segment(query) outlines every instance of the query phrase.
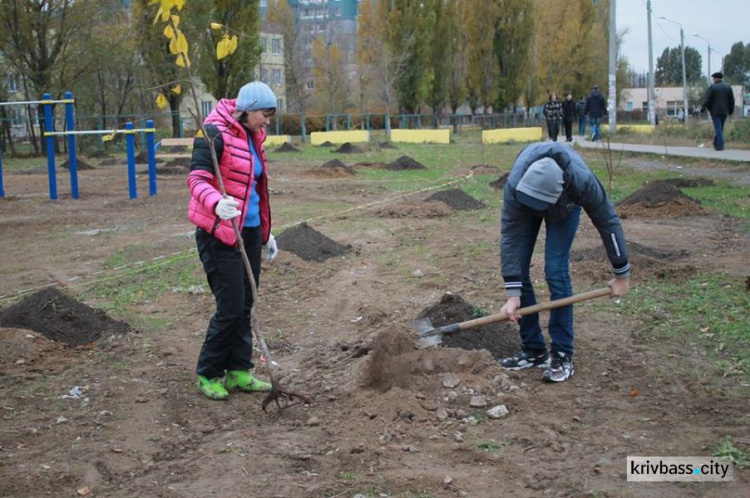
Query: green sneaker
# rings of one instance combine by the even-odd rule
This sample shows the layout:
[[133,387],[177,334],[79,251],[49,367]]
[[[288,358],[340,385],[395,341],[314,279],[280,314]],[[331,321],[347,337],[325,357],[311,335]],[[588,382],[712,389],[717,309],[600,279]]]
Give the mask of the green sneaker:
[[198,387],[201,393],[210,399],[217,400],[228,400],[229,395],[220,378],[207,379],[205,376],[199,375],[198,378]]
[[273,388],[271,384],[257,379],[250,373],[244,370],[236,370],[232,371],[227,371],[224,386],[228,391],[235,390],[239,390],[247,392],[258,392],[269,391]]

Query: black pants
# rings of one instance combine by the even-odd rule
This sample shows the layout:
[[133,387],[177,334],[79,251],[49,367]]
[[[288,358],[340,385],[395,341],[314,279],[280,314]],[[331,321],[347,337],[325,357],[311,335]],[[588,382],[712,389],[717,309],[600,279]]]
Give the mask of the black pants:
[[559,121],[557,120],[549,120],[547,121],[548,129],[548,134],[550,139],[557,142],[557,138],[559,133]]
[[566,141],[568,141],[569,142],[573,140],[573,121],[571,120],[566,119],[564,122],[565,133],[566,137]]
[[[207,280],[216,301],[216,310],[209,323],[205,339],[198,360],[196,372],[210,379],[223,376],[227,370],[247,370],[253,368],[252,355],[252,334],[250,324],[250,314],[253,302],[251,288],[239,249],[228,246],[202,229],[196,229],[196,241],[200,258],[207,276]],[[242,229],[242,239],[249,259],[256,284],[258,284],[261,264],[262,232],[260,227]]]

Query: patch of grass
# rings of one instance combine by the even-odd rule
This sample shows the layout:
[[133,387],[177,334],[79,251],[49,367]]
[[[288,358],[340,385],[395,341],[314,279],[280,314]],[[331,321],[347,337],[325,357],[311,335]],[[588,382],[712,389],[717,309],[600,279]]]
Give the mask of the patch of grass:
[[502,445],[492,442],[483,442],[476,445],[479,450],[490,453],[497,453],[502,447]]
[[726,438],[719,442],[713,456],[727,458],[731,460],[736,467],[741,469],[750,465],[750,461],[747,453],[737,448],[734,444],[731,436],[727,436]]
[[712,352],[712,356],[723,376],[736,375],[747,377],[750,373],[750,330],[747,326],[750,321],[750,293],[745,290],[745,281],[740,277],[722,274],[701,274],[696,278],[676,284],[649,282],[635,288],[623,302],[622,310],[634,316],[645,317],[651,338],[654,330],[666,337],[681,337],[702,343]]
[[685,194],[690,196],[699,200],[704,207],[710,208],[722,214],[746,220],[750,220],[750,186],[744,186],[733,184],[727,184],[710,187],[690,188],[685,188],[681,189]]
[[358,478],[357,474],[351,472],[347,472],[343,471],[337,474],[337,479],[343,480],[349,482],[351,482],[357,480]]

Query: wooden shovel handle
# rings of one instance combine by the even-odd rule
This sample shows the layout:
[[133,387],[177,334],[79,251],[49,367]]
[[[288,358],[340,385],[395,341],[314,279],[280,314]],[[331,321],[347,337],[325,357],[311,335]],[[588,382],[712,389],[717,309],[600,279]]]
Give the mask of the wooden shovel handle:
[[[515,310],[517,315],[524,316],[565,306],[597,298],[611,295],[611,289],[607,287],[560,299],[537,304]],[[460,332],[461,331],[508,320],[508,314],[503,312],[463,322],[458,324]]]

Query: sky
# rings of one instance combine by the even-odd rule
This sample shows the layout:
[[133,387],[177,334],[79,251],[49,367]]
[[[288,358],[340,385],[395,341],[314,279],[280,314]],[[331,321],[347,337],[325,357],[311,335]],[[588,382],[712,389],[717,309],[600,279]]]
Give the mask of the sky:
[[[693,47],[702,55],[703,71],[708,76],[708,42],[693,35],[696,33],[710,42],[711,52],[711,73],[720,70],[722,56],[728,54],[733,44],[739,41],[750,44],[750,0],[651,0],[652,26],[653,64],[656,71],[657,59],[667,47],[680,47],[680,27],[672,22],[660,19],[661,16],[681,24],[683,28],[686,47]],[[623,54],[629,61],[631,68],[640,73],[647,73],[649,68],[648,49],[648,33],[647,0],[616,0],[617,30],[627,29],[622,48]]]

